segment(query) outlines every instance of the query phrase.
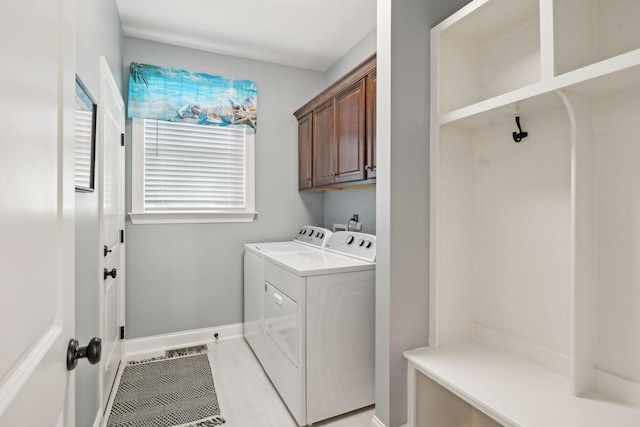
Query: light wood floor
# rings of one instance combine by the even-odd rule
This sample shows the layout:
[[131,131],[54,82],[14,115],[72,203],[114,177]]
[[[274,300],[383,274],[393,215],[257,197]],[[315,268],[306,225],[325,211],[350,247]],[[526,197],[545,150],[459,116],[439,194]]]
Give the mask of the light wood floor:
[[[290,414],[246,342],[243,338],[232,338],[208,344],[209,352],[213,375],[222,415],[227,420],[226,427],[297,427],[297,423]],[[374,414],[373,407],[362,410],[315,424],[319,426],[344,427],[371,427]]]
[[[297,424],[271,383],[244,338],[231,338],[207,343],[214,381],[221,412],[226,421],[225,427],[297,427]],[[371,427],[376,425],[372,422],[374,411],[373,406],[314,424],[314,426],[343,427]]]

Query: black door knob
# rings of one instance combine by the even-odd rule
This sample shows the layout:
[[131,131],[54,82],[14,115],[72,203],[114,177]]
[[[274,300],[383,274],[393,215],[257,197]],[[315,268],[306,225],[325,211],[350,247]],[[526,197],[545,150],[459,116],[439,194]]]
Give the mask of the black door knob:
[[104,280],[106,280],[108,276],[110,276],[115,279],[117,274],[117,272],[116,268],[114,268],[110,271],[105,268],[104,271]]
[[91,364],[95,364],[99,362],[101,358],[101,338],[95,337],[90,340],[88,347],[79,347],[78,340],[74,338],[70,340],[67,352],[67,369],[71,370],[75,369],[80,358],[87,358]]

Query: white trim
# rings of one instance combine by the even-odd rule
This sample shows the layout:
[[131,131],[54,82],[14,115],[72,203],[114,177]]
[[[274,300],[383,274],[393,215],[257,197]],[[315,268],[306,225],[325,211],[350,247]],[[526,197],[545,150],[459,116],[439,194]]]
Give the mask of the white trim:
[[604,395],[627,404],[636,406],[640,406],[640,385],[632,381],[626,380],[594,367],[593,372],[595,380],[595,389]]
[[177,213],[162,213],[158,212],[150,213],[138,213],[130,212],[129,214],[132,224],[166,224],[189,223],[222,223],[245,222],[252,222],[257,214],[257,212],[227,213],[193,213],[189,212]]
[[225,339],[243,337],[243,323],[233,324],[180,332],[133,339],[125,341],[125,350],[126,358],[131,360],[132,356],[155,352],[159,352],[178,347],[184,347],[202,344],[214,340],[214,334],[217,333],[220,340]]
[[120,383],[123,372],[126,365],[126,359],[124,355],[124,344],[123,347],[123,356],[121,362],[118,367],[112,390],[109,397],[106,407],[104,411],[105,416],[103,419],[100,414],[97,415],[101,418],[99,419],[100,424],[94,424],[94,427],[106,427],[109,419],[109,415],[111,412]]
[[0,415],[2,415],[9,407],[14,398],[19,394],[23,387],[43,361],[57,341],[63,331],[61,327],[54,325],[49,327],[46,331],[37,341],[36,345],[30,350],[25,352],[26,356],[18,365],[17,369],[8,372],[0,385]]
[[102,411],[99,409],[93,424],[93,427],[101,427],[102,419]]
[[[106,159],[107,143],[106,138],[108,122],[116,122],[118,134],[125,134],[125,104],[106,57],[100,55],[100,94],[98,102],[96,161],[96,173],[100,175],[96,188],[98,193],[100,240],[100,248],[108,245],[105,227],[105,195],[107,191],[105,178],[108,164]],[[105,411],[108,405],[108,396],[105,390],[107,379],[105,375],[107,365],[115,356],[122,362],[123,354],[121,341],[116,338],[109,354],[104,351],[99,363],[98,386],[99,403],[101,412]],[[125,301],[125,243],[118,243],[119,249],[116,264],[118,272],[117,295],[117,311],[118,325],[124,325]],[[124,148],[118,145],[119,153],[118,159],[119,185],[119,200],[114,200],[118,208],[117,228],[123,231],[125,227],[125,157]],[[105,283],[100,275],[97,279],[99,288],[99,335],[103,342],[103,350],[108,347],[104,345],[109,339],[107,332],[107,304]],[[100,256],[100,272],[106,267],[106,259]],[[116,372],[114,384],[118,381]]]
[[568,356],[558,353],[522,339],[499,332],[474,323],[472,326],[472,332],[474,340],[490,345],[517,355],[522,358],[533,362],[560,375],[568,378],[570,374],[570,360]]
[[386,425],[380,421],[377,417],[377,416],[374,415],[373,420],[372,418],[372,423],[374,426],[381,427],[386,427]]
[[[131,125],[131,208],[133,212],[144,212],[143,202],[144,196],[143,192],[144,174],[144,168],[136,165],[142,165],[144,161],[144,130],[143,121],[133,119]],[[133,214],[129,213],[130,216],[133,223]]]

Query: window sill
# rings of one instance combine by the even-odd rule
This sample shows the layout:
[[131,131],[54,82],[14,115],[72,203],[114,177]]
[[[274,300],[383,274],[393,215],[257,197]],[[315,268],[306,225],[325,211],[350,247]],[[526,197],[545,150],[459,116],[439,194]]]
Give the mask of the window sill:
[[214,223],[230,223],[253,222],[258,212],[240,213],[210,213],[192,212],[170,213],[137,213],[131,212],[129,214],[132,224],[179,224]]

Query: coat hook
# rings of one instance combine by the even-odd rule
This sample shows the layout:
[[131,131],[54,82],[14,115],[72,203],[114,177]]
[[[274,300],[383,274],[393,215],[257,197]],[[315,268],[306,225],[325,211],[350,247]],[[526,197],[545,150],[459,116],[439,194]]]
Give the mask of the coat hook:
[[518,129],[519,132],[513,132],[512,135],[515,142],[518,143],[522,141],[522,139],[528,136],[528,132],[523,132],[521,128],[520,121],[520,117],[518,116],[517,115],[515,119]]

